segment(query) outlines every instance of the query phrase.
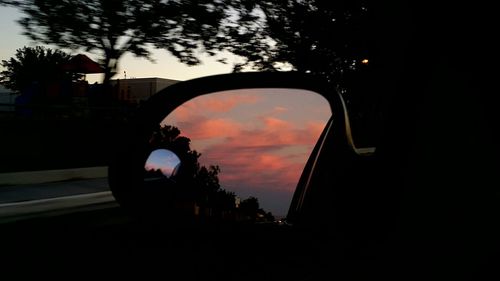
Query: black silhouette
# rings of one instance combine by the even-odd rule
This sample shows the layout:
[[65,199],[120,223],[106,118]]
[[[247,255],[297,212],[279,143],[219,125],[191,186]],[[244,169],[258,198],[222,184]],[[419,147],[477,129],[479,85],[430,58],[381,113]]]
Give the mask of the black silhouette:
[[8,88],[20,93],[36,92],[29,95],[33,98],[38,98],[46,93],[48,87],[66,80],[72,81],[76,81],[82,76],[77,74],[67,72],[60,67],[61,64],[67,63],[71,59],[70,55],[60,50],[55,50],[40,46],[34,47],[24,47],[16,50],[15,56],[7,60],[2,60],[1,64],[4,69],[0,73],[0,82]]
[[[258,29],[249,27],[256,21],[247,22],[244,18],[240,23],[245,29],[252,40],[243,46],[237,48],[233,51],[249,60],[238,67],[251,66],[260,70],[274,70],[279,69],[285,64],[289,64],[296,70],[320,75],[337,84],[343,73],[355,70],[362,65],[362,60],[367,58],[366,39],[365,33],[370,10],[367,1],[351,1],[347,0],[335,1],[323,1],[319,0],[305,1],[281,0],[283,1],[266,1],[258,5],[265,19],[265,25],[263,29]],[[274,42],[269,40],[269,36]]]
[[175,153],[179,158],[181,162],[176,174],[168,178],[159,170],[145,171],[144,184],[150,198],[155,207],[153,211],[171,217],[181,217],[185,219],[189,216],[212,221],[274,221],[274,217],[260,208],[257,198],[253,197],[244,200],[237,204],[238,199],[235,193],[227,191],[221,187],[218,176],[221,171],[217,165],[203,166],[198,161],[201,154],[190,148],[191,139],[181,135],[180,131],[176,126],[165,125],[159,127],[153,133],[149,143],[152,152],[158,149],[167,149]]
[[20,20],[26,34],[35,41],[75,50],[81,49],[102,55],[102,65],[105,71],[104,84],[106,84],[116,72],[119,60],[125,53],[131,53],[139,57],[151,59],[151,45],[168,52],[187,65],[195,65],[199,63],[198,53],[204,52],[212,56],[223,49],[234,49],[232,37],[239,37],[239,25],[230,23],[234,20],[235,11],[240,10],[248,14],[246,2],[204,0],[206,1],[141,1],[133,0],[119,1],[115,0],[105,1],[96,0],[86,1],[59,1],[13,0],[0,2],[0,4],[20,9],[26,16]]

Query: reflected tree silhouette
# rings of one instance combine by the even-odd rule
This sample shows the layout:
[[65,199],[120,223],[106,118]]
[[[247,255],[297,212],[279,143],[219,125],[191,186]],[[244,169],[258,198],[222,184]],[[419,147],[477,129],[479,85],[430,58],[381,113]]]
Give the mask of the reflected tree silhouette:
[[157,178],[154,182],[148,182],[148,187],[156,189],[160,194],[155,194],[166,198],[168,205],[178,212],[191,213],[202,218],[208,218],[212,220],[226,220],[273,221],[275,217],[259,208],[258,198],[251,197],[238,204],[236,194],[222,188],[219,179],[220,167],[216,165],[204,166],[199,163],[200,153],[190,147],[191,141],[188,137],[182,136],[180,131],[177,127],[168,125],[159,125],[149,141],[151,151],[158,149],[168,149],[175,153],[181,161],[179,170],[173,177],[167,178],[159,171],[145,171],[145,178]]
[[261,208],[259,203],[258,198],[252,196],[240,202],[240,212],[243,217],[247,220],[254,221],[252,222],[259,221],[274,221],[275,219],[271,212],[267,212]]

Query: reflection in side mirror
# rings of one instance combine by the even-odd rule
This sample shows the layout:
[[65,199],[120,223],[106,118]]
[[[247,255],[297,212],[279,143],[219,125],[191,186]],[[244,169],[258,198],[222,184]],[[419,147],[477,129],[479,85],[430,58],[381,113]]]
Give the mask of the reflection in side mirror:
[[149,144],[153,147],[171,147],[183,161],[183,168],[175,178],[175,187],[169,189],[173,192],[168,195],[176,208],[173,212],[191,209],[194,216],[201,219],[247,222],[276,222],[285,218],[289,208],[302,171],[312,150],[331,115],[331,110],[326,99],[316,93],[307,90],[280,88],[253,88],[219,92],[215,92],[189,100],[171,112],[158,124],[159,128],[153,132]]
[[163,174],[165,177],[170,178],[176,175],[180,166],[181,162],[178,156],[173,152],[169,150],[165,149],[157,149],[152,151],[147,160],[146,159],[145,170],[148,172],[157,172]]
[[[144,103],[130,131],[125,137],[116,159],[110,166],[110,187],[119,203],[148,219],[172,221],[247,223],[282,223],[291,212],[299,211],[317,155],[330,129],[339,128],[338,138],[343,138],[345,125],[342,116],[343,109],[336,93],[320,81],[304,75],[256,74],[230,76],[220,76],[177,84],[159,92]],[[164,152],[154,152],[160,148],[175,153],[179,160],[156,161]],[[339,118],[332,118],[332,108],[339,109]]]

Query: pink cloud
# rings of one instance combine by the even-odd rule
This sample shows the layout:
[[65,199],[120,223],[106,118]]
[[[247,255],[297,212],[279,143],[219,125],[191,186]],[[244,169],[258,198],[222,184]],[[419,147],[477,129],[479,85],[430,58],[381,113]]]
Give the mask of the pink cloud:
[[273,130],[278,130],[282,131],[283,130],[287,130],[291,128],[292,126],[289,122],[276,118],[272,117],[268,117],[263,119],[266,127],[266,129]]
[[277,155],[269,152],[255,153],[259,150],[241,150],[236,147],[225,149],[221,146],[213,148],[210,154],[214,157],[219,159],[221,170],[220,178],[223,186],[230,186],[229,190],[237,191],[242,188],[246,189],[251,188],[256,190],[267,191],[275,190],[285,191],[292,193],[295,188],[303,168],[304,163],[298,163],[284,156]]
[[274,114],[278,114],[283,113],[288,111],[288,108],[286,108],[281,106],[278,106],[274,107],[274,108],[272,113]]
[[[229,137],[224,138],[223,142],[208,147],[200,160],[205,164],[217,164],[221,166],[222,172],[220,176],[222,184],[233,186],[243,185],[247,187],[251,186],[256,189],[280,190],[289,192],[293,192],[314,144],[319,137],[324,125],[317,122],[311,122],[304,128],[296,128],[292,123],[275,118],[265,118],[263,128],[251,130],[242,130],[243,125]],[[291,150],[284,153],[283,149]]]
[[204,119],[198,120],[194,122],[184,122],[179,123],[179,127],[181,130],[182,134],[194,140],[201,139],[215,138],[223,136],[228,137],[235,136],[239,135],[241,128],[241,124],[238,123],[229,119],[224,119],[220,118],[218,119]]
[[[194,117],[198,115],[197,106],[197,105],[191,102],[187,102],[180,106],[175,109],[173,113],[171,113],[171,115],[167,117],[168,119],[181,120],[190,120],[194,118]],[[164,119],[162,123],[166,122],[165,121]]]
[[201,111],[205,114],[228,112],[241,105],[248,104],[255,104],[262,99],[256,95],[233,95],[226,93],[222,93],[220,94],[216,94],[198,97],[185,103],[174,110],[175,111],[167,118],[177,120],[190,120],[199,117]]
[[222,98],[216,95],[210,95],[203,99],[198,101],[200,108],[204,108],[210,110],[214,112],[227,112],[240,105],[247,104],[254,104],[260,100],[259,96],[253,95],[229,95]]
[[311,133],[312,136],[319,136],[322,132],[323,131],[325,126],[325,122],[323,121],[311,121],[313,122],[309,122],[307,126],[307,130]]
[[[263,125],[254,129],[242,130],[238,136],[231,135],[232,138],[244,140],[247,146],[279,146],[302,145],[313,144],[316,142],[324,127],[324,122],[317,121],[308,123],[305,127],[300,126],[287,121],[272,117],[261,118]],[[244,128],[243,124],[240,128]]]

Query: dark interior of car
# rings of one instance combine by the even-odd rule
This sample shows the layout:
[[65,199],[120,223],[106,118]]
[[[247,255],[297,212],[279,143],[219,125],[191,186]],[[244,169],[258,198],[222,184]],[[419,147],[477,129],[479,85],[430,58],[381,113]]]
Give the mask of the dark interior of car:
[[[103,271],[116,278],[135,277],[142,279],[162,278],[245,280],[357,280],[362,278],[403,280],[414,279],[458,279],[463,280],[498,279],[500,225],[499,158],[497,110],[498,50],[495,9],[468,1],[451,5],[443,3],[410,3],[398,1],[383,1],[375,6],[372,29],[370,66],[362,76],[353,78],[358,90],[374,93],[370,99],[380,109],[372,121],[369,144],[377,149],[367,154],[356,153],[353,145],[364,143],[355,139],[364,133],[353,122],[351,143],[345,125],[350,113],[337,96],[330,98],[334,126],[325,128],[302,173],[288,214],[290,223],[286,225],[250,224],[195,223],[187,217],[178,217],[164,224],[150,196],[137,191],[141,178],[135,175],[144,167],[146,138],[156,124],[183,101],[173,100],[168,107],[159,108],[165,98],[161,93],[153,97],[129,131],[120,137],[128,139],[118,149],[109,169],[109,181],[120,207],[16,222],[0,225],[4,256],[9,253],[9,261],[2,262],[4,270],[28,277],[51,276],[63,268],[66,273],[61,276],[71,278],[89,274],[94,279]],[[332,90],[320,83],[295,80],[297,73],[242,73],[203,78],[172,86],[171,91],[190,89],[190,95],[194,96],[224,88],[229,89],[270,86],[315,88],[322,93]]]

